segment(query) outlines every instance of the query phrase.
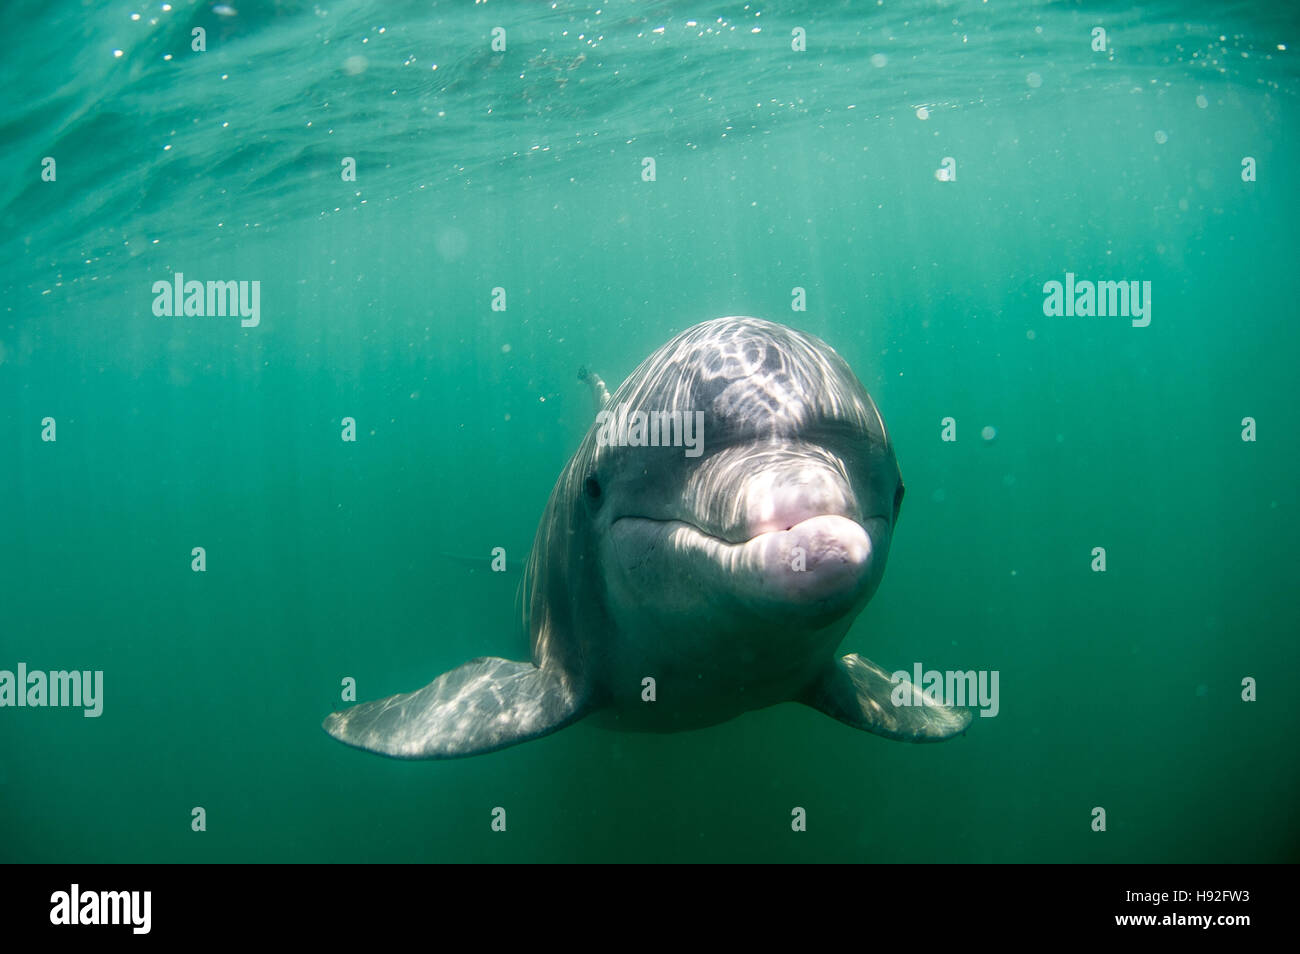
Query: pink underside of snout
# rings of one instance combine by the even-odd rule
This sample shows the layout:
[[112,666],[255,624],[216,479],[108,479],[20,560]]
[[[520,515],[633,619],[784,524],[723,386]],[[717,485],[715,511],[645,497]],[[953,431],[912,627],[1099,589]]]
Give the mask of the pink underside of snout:
[[815,603],[852,595],[864,581],[868,573],[872,551],[870,539],[863,527],[853,520],[841,516],[823,515],[803,520],[788,529],[761,534],[735,548],[735,571],[750,577],[768,600],[783,603]]

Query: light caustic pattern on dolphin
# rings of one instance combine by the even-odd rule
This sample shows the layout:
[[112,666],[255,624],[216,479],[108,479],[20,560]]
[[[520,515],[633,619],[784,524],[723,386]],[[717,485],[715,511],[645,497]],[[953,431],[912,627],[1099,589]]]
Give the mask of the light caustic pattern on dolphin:
[[[608,429],[595,422],[558,480],[540,522],[524,581],[524,625],[531,639],[532,662],[482,657],[444,674],[421,690],[354,706],[326,717],[324,729],[347,744],[398,758],[452,758],[485,753],[548,734],[585,717],[629,730],[671,731],[709,726],[782,701],[802,702],[856,728],[907,742],[938,741],[965,732],[970,711],[933,704],[912,684],[893,685],[889,672],[855,653],[837,658],[835,649],[880,583],[903,495],[900,473],[882,418],[870,397],[843,359],[818,338],[757,318],[728,317],[702,323],[678,335],[645,360],[611,397],[600,378],[586,374],[600,409],[652,412],[702,421],[702,439],[694,457],[670,441],[610,440]],[[654,680],[654,701],[642,694],[648,678]],[[905,706],[890,698],[906,692]]]

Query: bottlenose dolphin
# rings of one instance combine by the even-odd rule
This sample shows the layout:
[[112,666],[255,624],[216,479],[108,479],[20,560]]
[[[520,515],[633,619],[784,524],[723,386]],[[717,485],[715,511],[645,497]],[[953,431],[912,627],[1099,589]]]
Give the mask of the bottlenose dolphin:
[[932,703],[910,682],[892,684],[890,673],[855,653],[836,658],[836,648],[881,581],[904,490],[891,443],[876,405],[843,359],[814,336],[756,318],[726,316],[682,331],[643,362],[612,396],[597,375],[586,375],[601,412],[555,484],[538,529],[523,580],[524,625],[531,639],[532,662],[486,657],[467,662],[417,691],[353,706],[324,719],[325,731],[349,745],[400,758],[453,758],[485,753],[543,736],[590,715],[623,730],[673,731],[721,723],[744,712],[788,701],[802,702],[854,727],[893,739],[916,742],[943,740],[965,731],[971,712]]

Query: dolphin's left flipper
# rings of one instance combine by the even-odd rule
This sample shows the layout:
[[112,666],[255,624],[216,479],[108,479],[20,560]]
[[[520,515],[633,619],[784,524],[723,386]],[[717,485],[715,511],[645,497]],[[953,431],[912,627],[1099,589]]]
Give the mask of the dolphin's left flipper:
[[[855,654],[849,654],[835,661],[798,701],[820,710],[851,726],[896,740],[914,742],[941,741],[962,733],[968,728],[972,718],[970,710],[925,703],[921,689],[909,682],[898,684],[892,682],[890,674],[874,663]],[[896,689],[909,705],[895,705],[892,696]]]
[[421,690],[360,704],[327,716],[322,727],[335,738],[350,745],[397,758],[416,759],[446,759],[486,753],[554,732],[583,716],[584,708],[565,680],[549,669],[493,657],[482,657],[441,675]]

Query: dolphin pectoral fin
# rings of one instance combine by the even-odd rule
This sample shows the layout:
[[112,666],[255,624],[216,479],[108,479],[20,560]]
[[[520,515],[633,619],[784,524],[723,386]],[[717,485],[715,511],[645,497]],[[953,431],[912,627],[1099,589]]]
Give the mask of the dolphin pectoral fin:
[[[893,684],[890,674],[874,663],[854,653],[835,660],[798,700],[854,727],[898,741],[923,742],[941,741],[966,732],[972,718],[971,711],[925,702],[920,688],[909,682]],[[894,702],[895,690],[907,704],[899,705]]]
[[322,724],[327,733],[346,744],[399,759],[448,759],[486,753],[549,734],[579,719],[585,711],[565,678],[550,670],[494,657],[483,657],[469,662],[438,677],[423,689],[361,704],[330,714]]

